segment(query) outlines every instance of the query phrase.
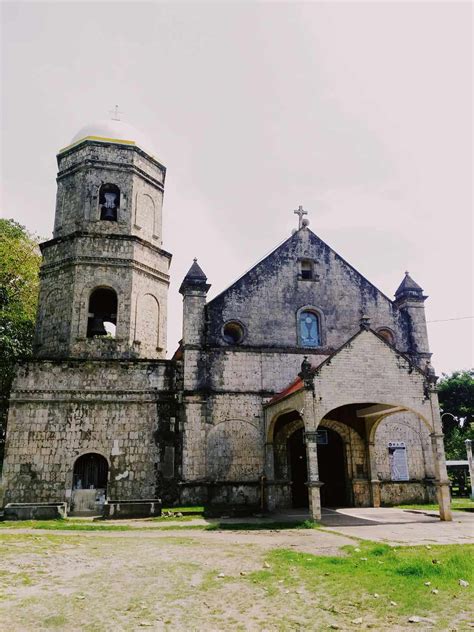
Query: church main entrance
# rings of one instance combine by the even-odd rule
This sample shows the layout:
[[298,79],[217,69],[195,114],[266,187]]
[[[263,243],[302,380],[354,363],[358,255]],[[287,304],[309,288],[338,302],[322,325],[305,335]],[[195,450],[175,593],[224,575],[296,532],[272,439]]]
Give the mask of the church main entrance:
[[346,468],[343,441],[338,433],[330,429],[320,428],[318,432],[318,445],[317,452],[318,456],[319,478],[323,484],[321,488],[321,505],[328,507],[339,507],[348,505],[348,498],[346,482]]
[[[273,438],[274,480],[285,486],[284,496],[280,501],[282,506],[291,507],[295,509],[309,508],[308,470],[307,449],[303,422],[298,411],[292,410],[278,417],[273,428]],[[322,506],[329,507],[343,507],[351,504],[351,491],[349,490],[345,446],[341,435],[331,428],[321,425],[317,432],[317,445],[319,480],[323,484],[320,489]]]
[[288,452],[290,468],[291,482],[292,504],[293,508],[305,508],[309,506],[307,482],[308,476],[306,450],[304,439],[304,429],[301,428],[293,433],[288,440]]

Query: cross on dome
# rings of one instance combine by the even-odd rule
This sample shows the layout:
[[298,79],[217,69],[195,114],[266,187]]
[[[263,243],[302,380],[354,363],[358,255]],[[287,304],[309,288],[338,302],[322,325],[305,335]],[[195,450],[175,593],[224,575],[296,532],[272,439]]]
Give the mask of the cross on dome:
[[120,112],[119,109],[118,105],[114,105],[116,106],[111,110],[109,112],[110,115],[112,120],[117,120],[117,121],[121,120],[120,118],[120,114],[124,113],[122,112]]
[[303,225],[303,216],[308,214],[308,212],[304,210],[302,206],[300,204],[297,210],[293,210],[295,211],[293,212],[299,216],[299,224],[298,229],[301,229]]

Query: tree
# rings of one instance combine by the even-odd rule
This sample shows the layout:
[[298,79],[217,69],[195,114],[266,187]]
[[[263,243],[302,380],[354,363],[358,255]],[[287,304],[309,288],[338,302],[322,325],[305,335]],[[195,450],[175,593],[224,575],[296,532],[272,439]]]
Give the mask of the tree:
[[39,269],[41,257],[38,245],[38,239],[19,224],[13,220],[0,219],[0,465],[3,459],[3,452],[9,396],[17,361],[31,355],[39,285]]
[[462,371],[456,371],[449,375],[444,375],[438,384],[440,405],[445,443],[446,455],[448,459],[466,459],[465,439],[474,440],[474,369]]

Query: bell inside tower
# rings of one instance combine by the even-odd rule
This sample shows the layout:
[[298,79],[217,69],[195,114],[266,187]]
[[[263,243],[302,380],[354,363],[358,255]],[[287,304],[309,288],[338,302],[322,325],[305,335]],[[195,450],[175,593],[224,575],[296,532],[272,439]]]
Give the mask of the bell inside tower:
[[115,337],[117,317],[117,296],[115,291],[109,288],[98,288],[92,292],[89,301],[89,313],[88,320],[87,337],[106,336]]
[[112,221],[117,221],[117,215],[120,204],[120,190],[116,185],[110,184],[105,184],[101,186],[99,193],[100,217],[101,220]]

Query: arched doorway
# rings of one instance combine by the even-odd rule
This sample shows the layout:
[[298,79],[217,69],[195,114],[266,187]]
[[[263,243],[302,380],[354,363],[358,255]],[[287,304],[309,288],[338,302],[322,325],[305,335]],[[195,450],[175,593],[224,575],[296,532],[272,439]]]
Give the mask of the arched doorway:
[[274,467],[270,476],[275,478],[273,482],[278,488],[277,496],[279,508],[303,508],[309,506],[309,502],[307,482],[308,478],[307,461],[303,422],[298,410],[291,410],[282,414],[275,420],[272,430],[272,442]]
[[73,487],[71,501],[73,512],[78,515],[101,513],[106,496],[108,474],[108,463],[105,457],[97,453],[87,453],[79,457],[75,462],[73,472]]
[[309,506],[308,489],[307,485],[308,475],[306,452],[306,448],[304,440],[304,429],[300,428],[291,434],[287,442],[288,458],[290,467],[292,508],[301,508]]
[[321,505],[328,507],[339,507],[348,505],[347,483],[344,444],[339,434],[333,430],[320,427],[318,431],[318,445],[317,450],[319,474],[319,480],[324,484],[321,488]]
[[74,466],[73,481],[73,489],[106,489],[107,485],[108,465],[107,460],[102,455],[95,453],[88,453],[79,457],[76,461]]
[[110,288],[101,287],[96,289],[90,294],[89,302],[87,332],[87,337],[92,338],[98,336],[108,336],[115,337],[116,332],[118,301],[116,291]]

